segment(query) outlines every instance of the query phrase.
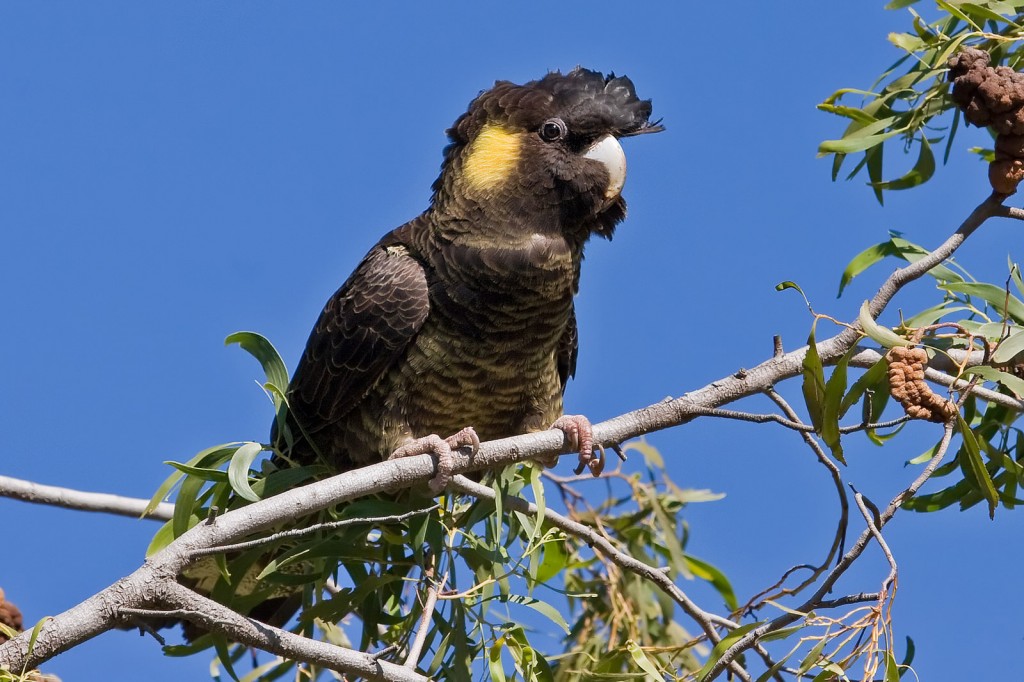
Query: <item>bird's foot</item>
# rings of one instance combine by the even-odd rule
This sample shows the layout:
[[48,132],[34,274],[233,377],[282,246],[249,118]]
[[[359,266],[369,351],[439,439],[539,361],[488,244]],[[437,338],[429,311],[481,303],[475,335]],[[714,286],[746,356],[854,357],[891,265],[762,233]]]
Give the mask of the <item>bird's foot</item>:
[[472,427],[467,427],[444,440],[435,434],[414,440],[398,448],[390,455],[389,459],[394,459],[424,454],[433,454],[435,458],[435,476],[429,480],[429,487],[434,494],[438,494],[447,487],[453,476],[453,464],[452,451],[465,447],[471,447],[471,455],[478,451],[481,441]]
[[598,444],[597,448],[601,455],[595,457],[595,446],[591,422],[583,415],[563,415],[552,424],[552,428],[558,429],[562,431],[572,446],[579,454],[579,463],[575,471],[578,476],[585,468],[589,468],[593,476],[598,476],[603,472],[605,461],[603,448]]

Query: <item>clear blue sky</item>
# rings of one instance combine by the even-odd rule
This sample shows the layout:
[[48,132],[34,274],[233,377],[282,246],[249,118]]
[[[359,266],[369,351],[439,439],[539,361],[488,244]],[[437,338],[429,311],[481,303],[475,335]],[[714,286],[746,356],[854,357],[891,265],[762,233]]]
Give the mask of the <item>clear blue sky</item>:
[[[578,306],[582,353],[567,408],[600,420],[698,387],[769,357],[775,333],[792,349],[805,339],[810,320],[798,296],[772,288],[782,279],[799,281],[818,309],[849,320],[891,265],[868,272],[837,302],[838,275],[851,256],[896,228],[918,243],[935,246],[988,192],[983,167],[964,150],[986,139],[979,130],[962,135],[936,181],[879,207],[861,181],[833,184],[815,146],[844,127],[813,107],[839,86],[865,87],[900,55],[884,36],[910,25],[906,13],[882,11],[880,2],[744,2],[723,3],[491,3],[7,2],[0,4],[0,193],[3,396],[1,473],[57,485],[147,498],[168,472],[164,459],[182,460],[211,443],[264,437],[270,414],[251,358],[221,344],[227,333],[250,328],[270,337],[293,368],[319,308],[377,237],[423,210],[440,163],[445,130],[476,94],[500,78],[519,82],[577,65],[629,75],[666,124],[667,133],[627,141],[629,217],[612,243],[594,243],[588,253]],[[725,500],[686,509],[693,553],[725,569],[741,595],[758,591],[794,563],[818,560],[831,540],[836,514],[830,481],[794,435],[773,427],[709,422],[653,435],[679,485],[726,492]],[[980,510],[899,516],[886,533],[901,566],[895,633],[915,637],[922,681],[1014,678],[1022,637],[1018,583],[1024,516],[1000,510],[994,523]],[[31,621],[64,610],[137,567],[156,524],[0,501],[5,551],[0,585]],[[145,671],[151,681],[207,678],[208,657],[166,661],[153,640],[110,632],[43,667],[69,681],[104,679],[115,671]],[[852,438],[847,448],[849,481],[881,504],[914,475],[902,465],[938,437],[934,426],[914,424],[893,447],[878,449]],[[1007,250],[1019,242],[1020,226],[990,224],[961,251],[960,260],[976,274],[1004,278]],[[871,590],[886,572],[882,557],[875,550],[840,589]],[[903,303],[910,310],[935,294],[922,282]],[[687,585],[699,599],[714,600],[700,585]]]

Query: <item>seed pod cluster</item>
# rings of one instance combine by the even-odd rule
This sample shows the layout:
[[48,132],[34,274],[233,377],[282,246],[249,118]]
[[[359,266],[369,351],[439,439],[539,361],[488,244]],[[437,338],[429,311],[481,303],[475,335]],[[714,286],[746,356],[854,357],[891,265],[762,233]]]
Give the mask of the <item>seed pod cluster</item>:
[[928,357],[924,348],[916,348],[896,346],[890,349],[886,355],[891,396],[903,406],[908,416],[945,424],[957,414],[957,406],[951,401],[943,398],[931,390],[924,380],[924,370]]
[[[0,623],[20,632],[23,628],[23,618],[21,612],[16,606],[5,600],[4,592],[0,588]],[[0,644],[6,642],[8,638],[0,631]]]
[[950,58],[948,78],[953,83],[952,98],[962,111],[968,123],[981,127],[991,126],[997,133],[995,144],[995,158],[989,167],[989,178],[994,191],[1004,194],[1013,194],[1024,177],[1024,75],[1004,66],[990,67],[990,54],[981,50],[969,47]]

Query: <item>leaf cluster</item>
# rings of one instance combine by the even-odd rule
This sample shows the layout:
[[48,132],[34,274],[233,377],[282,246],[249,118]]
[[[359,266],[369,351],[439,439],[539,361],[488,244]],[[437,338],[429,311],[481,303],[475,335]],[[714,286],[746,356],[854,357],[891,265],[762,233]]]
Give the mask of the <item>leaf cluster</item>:
[[[876,323],[863,306],[859,321],[866,336],[884,348],[899,344],[923,344],[931,357],[945,356],[954,377],[983,387],[987,381],[994,391],[1019,399],[1024,396],[1022,364],[1024,353],[1024,286],[1018,265],[1010,261],[1008,278],[1003,286],[978,281],[952,261],[929,271],[941,296],[941,302],[901,320],[900,325],[891,330]],[[1015,425],[1020,412],[970,394],[963,401],[963,409],[957,425],[961,438],[955,457],[932,475],[940,478],[958,472],[963,476],[943,490],[910,498],[902,506],[915,511],[936,511],[957,503],[963,510],[985,501],[990,517],[1001,503],[1008,510],[1021,503],[1016,490],[1024,481],[1024,431]],[[814,347],[813,326],[803,379],[805,402],[816,432],[844,464],[839,421],[857,401],[862,403],[861,424],[880,420],[891,396],[884,357],[847,388],[847,368],[850,358],[862,348],[856,346],[838,362],[828,380]],[[889,240],[867,248],[849,263],[842,276],[840,291],[858,274],[889,256],[913,263],[927,251],[894,233]],[[863,429],[872,442],[880,445],[898,433],[903,425],[884,435],[873,428]],[[908,462],[915,465],[929,461],[939,445]],[[966,361],[972,351],[982,354],[984,362],[979,365]]]
[[[845,178],[850,179],[866,170],[869,185],[881,204],[885,191],[906,190],[920,185],[934,176],[936,165],[934,147],[944,142],[943,163],[949,159],[952,143],[961,123],[961,115],[949,96],[949,85],[945,77],[948,59],[963,47],[972,46],[991,53],[993,65],[1005,64],[1018,71],[1024,61],[1024,49],[1017,42],[1024,32],[1024,3],[995,0],[972,2],[937,0],[938,17],[929,22],[912,7],[919,0],[895,0],[886,7],[890,9],[907,9],[912,19],[910,31],[889,34],[889,41],[905,54],[882,73],[870,89],[842,88],[830,95],[817,108],[850,121],[841,137],[819,144],[819,155],[833,155],[832,178],[837,179],[848,156],[854,155],[856,162]],[[917,148],[917,158],[913,167],[894,178],[890,177],[885,156],[886,142],[898,142],[906,154]],[[988,162],[994,157],[991,149],[974,149]],[[858,103],[849,103],[851,98],[861,98]],[[946,114],[953,110],[952,121]]]
[[[445,495],[440,506],[410,491],[350,502],[272,530],[261,540],[198,560],[180,577],[186,584],[245,614],[271,599],[303,607],[292,631],[366,651],[390,650],[399,661],[417,630],[428,624],[421,670],[440,679],[472,679],[483,659],[493,680],[582,680],[598,669],[606,679],[632,679],[640,672],[657,670],[672,677],[700,667],[693,651],[700,641],[685,629],[674,601],[650,582],[620,568],[579,539],[543,520],[547,505],[544,468],[530,463],[487,475],[495,500]],[[715,567],[684,552],[688,533],[679,515],[687,503],[719,498],[707,492],[678,489],[666,475],[660,453],[643,441],[626,446],[644,457],[644,474],[617,474],[607,481],[607,500],[592,508],[574,487],[590,480],[557,483],[570,515],[632,556],[682,576],[708,581],[731,610],[737,605],[728,579]],[[151,555],[206,518],[331,474],[324,466],[289,467],[266,445],[249,440],[210,447],[183,463],[168,462],[175,469],[152,498],[151,508],[175,492],[174,516],[157,532],[148,551]],[[288,406],[279,382],[288,374],[271,342],[249,331],[228,337],[259,360],[267,377],[263,386],[281,420]],[[195,641],[165,648],[170,655],[190,655],[213,646],[226,673],[238,680],[234,667],[245,652],[215,633],[194,633]],[[276,679],[295,669],[293,663],[272,661],[247,674],[245,679]],[[534,502],[539,513],[530,515],[505,503],[515,497]],[[432,589],[441,597],[433,611],[424,615],[425,592]],[[417,508],[425,512],[397,522],[392,519]]]

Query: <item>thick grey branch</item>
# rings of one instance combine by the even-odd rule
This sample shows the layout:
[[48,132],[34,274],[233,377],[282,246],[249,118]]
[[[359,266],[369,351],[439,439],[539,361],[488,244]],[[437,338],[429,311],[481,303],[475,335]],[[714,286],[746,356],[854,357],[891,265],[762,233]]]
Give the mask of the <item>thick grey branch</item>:
[[208,629],[216,629],[225,634],[233,641],[262,649],[286,659],[310,663],[361,678],[390,682],[429,682],[429,678],[401,666],[381,660],[370,654],[358,652],[301,636],[245,617],[220,604],[194,592],[174,581],[160,586],[159,601],[175,609],[175,615]]

